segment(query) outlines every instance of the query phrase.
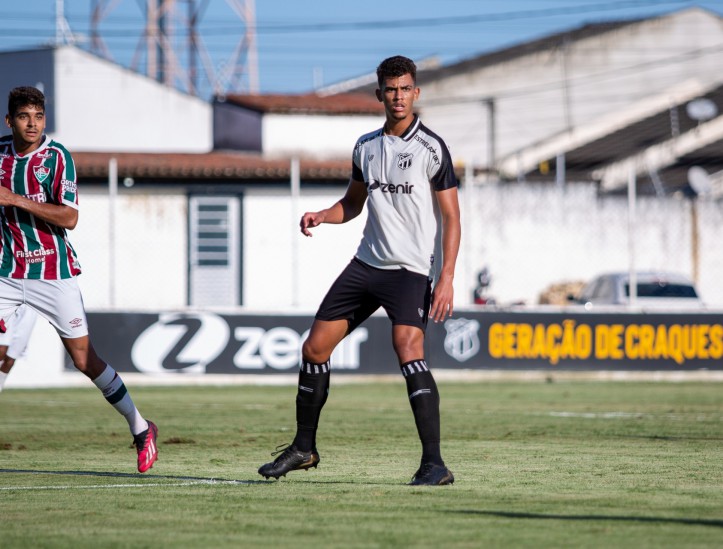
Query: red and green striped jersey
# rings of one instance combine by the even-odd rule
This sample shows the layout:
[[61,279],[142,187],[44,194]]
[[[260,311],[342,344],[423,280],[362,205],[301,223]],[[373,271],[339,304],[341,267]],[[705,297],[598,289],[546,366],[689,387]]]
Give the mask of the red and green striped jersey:
[[[0,252],[0,277],[54,280],[74,277],[81,272],[76,253],[69,241],[65,229],[47,222],[18,208],[6,206],[0,209],[2,237]],[[70,153],[60,144],[44,135],[40,148],[22,157],[15,152],[11,135],[0,138],[0,185],[31,200],[78,208],[78,200],[75,165]]]

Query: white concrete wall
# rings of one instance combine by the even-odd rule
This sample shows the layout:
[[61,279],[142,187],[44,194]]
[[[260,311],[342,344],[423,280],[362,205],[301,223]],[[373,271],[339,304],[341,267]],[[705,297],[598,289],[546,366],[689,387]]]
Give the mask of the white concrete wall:
[[312,229],[313,237],[306,237],[299,231],[299,220],[305,211],[317,211],[330,206],[343,196],[343,189],[336,188],[325,191],[319,190],[303,192],[296,206],[291,202],[289,192],[279,191],[272,194],[267,191],[250,192],[245,195],[243,209],[244,259],[243,263],[244,291],[244,301],[247,308],[255,310],[273,310],[287,312],[295,310],[315,311],[331,284],[353,256],[361,239],[362,231],[366,216],[366,210],[355,219],[342,225],[323,225]]
[[567,48],[537,53],[423,85],[419,102],[424,122],[447,141],[454,158],[480,165],[490,165],[488,156],[490,125],[484,98],[494,98],[496,111],[495,145],[498,158],[550,137],[571,127],[583,126],[645,97],[657,94],[686,80],[696,79],[705,85],[723,82],[723,51],[719,46],[723,38],[723,21],[715,15],[700,9],[693,8],[675,14],[624,27],[618,30],[568,44]]
[[[486,265],[494,277],[489,292],[502,304],[521,302],[536,305],[540,293],[553,283],[590,279],[601,272],[629,269],[627,200],[624,196],[599,198],[594,184],[571,184],[561,191],[548,184],[479,184],[461,188],[463,235],[455,283],[457,307],[471,304],[478,271]],[[179,189],[164,194],[124,191],[118,198],[115,248],[109,243],[108,202],[103,192],[81,192],[80,223],[70,235],[84,270],[79,279],[89,310],[115,308],[153,311],[185,307],[187,279],[187,198]],[[295,205],[286,189],[247,190],[243,202],[243,292],[245,309],[253,311],[314,311],[329,287],[354,254],[360,240],[367,211],[346,225],[323,225],[313,230],[314,237],[306,238],[299,232],[298,223],[302,213],[328,207],[341,197],[343,188],[304,190]],[[637,269],[672,270],[694,277],[691,202],[682,198],[639,198],[635,245]],[[723,213],[715,200],[698,200],[698,287],[706,303],[723,308],[723,249],[717,243],[723,241]],[[116,264],[115,276],[110,273],[111,259]]]
[[83,273],[78,278],[86,308],[95,310],[111,308],[145,310],[172,309],[185,306],[188,274],[187,255],[188,245],[187,222],[187,197],[177,190],[171,195],[157,189],[127,192],[120,190],[115,208],[115,230],[111,233],[110,220],[110,205],[107,192],[85,189],[81,183],[79,219],[77,227],[68,234],[78,255]]
[[362,135],[383,127],[384,116],[366,116],[360,115],[352,116],[273,114],[267,114],[263,116],[262,129],[262,145],[265,156],[286,156],[296,154],[310,155],[320,158],[331,158],[348,157],[351,165],[351,153],[357,139]]
[[177,152],[200,153],[209,152],[213,145],[211,105],[205,101],[159,84],[158,82],[71,46],[64,46],[55,50],[55,77],[56,103],[53,107],[56,118],[56,135],[60,142],[72,151],[117,152]]

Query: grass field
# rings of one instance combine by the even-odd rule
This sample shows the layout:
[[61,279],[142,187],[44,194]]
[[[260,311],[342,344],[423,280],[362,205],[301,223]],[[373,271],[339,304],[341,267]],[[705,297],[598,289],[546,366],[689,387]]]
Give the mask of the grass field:
[[420,448],[401,377],[397,383],[333,386],[321,423],[319,449],[322,460],[317,470],[294,472],[279,481],[265,480],[255,472],[274,447],[293,439],[295,387],[130,387],[141,411],[159,425],[160,459],[147,475],[135,474],[135,454],[124,422],[93,388],[57,390],[6,390],[0,396],[0,545],[4,547],[627,547],[723,547],[723,383],[562,382],[558,383],[441,383],[444,457],[457,478],[453,487],[408,487],[406,483],[418,465]]

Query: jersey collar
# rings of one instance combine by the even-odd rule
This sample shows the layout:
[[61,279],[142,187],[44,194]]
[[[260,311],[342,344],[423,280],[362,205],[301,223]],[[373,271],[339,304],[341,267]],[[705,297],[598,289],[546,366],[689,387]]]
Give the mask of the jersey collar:
[[[409,141],[415,134],[420,127],[421,123],[417,114],[413,114],[413,119],[409,126],[407,127],[402,135],[398,136],[398,138],[404,141]],[[385,126],[383,126],[380,131],[380,135],[385,135]]]
[[17,153],[14,146],[14,142],[11,141],[12,145],[12,149],[13,155],[17,158],[29,158],[38,153],[46,149],[51,139],[44,133],[43,139],[39,147],[35,150],[30,153],[23,155]]
[[402,140],[407,141],[411,140],[418,130],[421,124],[418,114],[414,114],[414,117],[412,122],[402,135],[400,137]]

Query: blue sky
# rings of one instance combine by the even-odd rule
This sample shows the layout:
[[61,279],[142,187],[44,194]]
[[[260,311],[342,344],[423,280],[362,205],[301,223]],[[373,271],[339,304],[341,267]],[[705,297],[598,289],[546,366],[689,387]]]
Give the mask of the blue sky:
[[[255,0],[258,56],[259,88],[262,93],[300,93],[372,72],[380,60],[390,55],[403,54],[418,60],[435,57],[445,64],[592,22],[647,17],[696,5],[723,15],[723,1],[649,0],[418,0],[366,0],[359,2],[340,0]],[[55,0],[24,0],[4,9],[4,28],[0,36],[0,51],[28,48],[52,43],[55,35]],[[99,3],[113,7],[100,24],[101,36],[114,61],[130,67],[136,59],[135,68],[143,70],[145,56],[137,53],[141,39],[144,17],[138,0],[105,0]],[[208,65],[216,75],[222,73],[239,42],[243,23],[230,6],[242,0],[211,0],[201,18],[200,35],[209,56]],[[89,47],[91,0],[64,0],[65,17],[72,31]],[[186,42],[181,30],[177,28],[179,50]],[[178,0],[178,11],[186,10],[187,2]],[[210,87],[203,85],[202,95],[210,95]],[[205,0],[196,0],[196,5],[203,5]],[[241,87],[247,86],[247,80],[242,80]]]

